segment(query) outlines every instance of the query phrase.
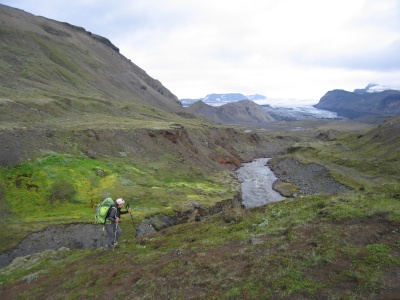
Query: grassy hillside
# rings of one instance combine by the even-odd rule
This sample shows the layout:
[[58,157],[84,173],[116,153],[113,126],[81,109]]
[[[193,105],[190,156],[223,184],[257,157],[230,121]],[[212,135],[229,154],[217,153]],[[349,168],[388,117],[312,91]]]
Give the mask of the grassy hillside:
[[159,114],[168,116],[167,112],[174,113],[183,113],[184,111],[177,98],[158,81],[152,78],[143,70],[119,53],[118,49],[107,39],[88,32],[83,28],[32,15],[23,11],[0,5],[0,17],[2,21],[0,32],[0,109],[3,121],[42,121],[51,118],[85,118],[93,114],[97,115],[120,116],[142,119],[150,109],[157,110]]
[[[399,184],[383,186],[362,192],[330,197],[319,195],[278,202],[253,210],[230,210],[202,221],[175,226],[153,235],[137,240],[126,238],[117,251],[50,251],[17,261],[0,271],[2,295],[7,299],[36,299],[40,298],[65,299],[79,298],[160,299],[261,299],[269,298],[278,299],[395,299],[399,290],[400,250],[399,227],[400,221]],[[130,228],[126,224],[124,228],[128,233]]]

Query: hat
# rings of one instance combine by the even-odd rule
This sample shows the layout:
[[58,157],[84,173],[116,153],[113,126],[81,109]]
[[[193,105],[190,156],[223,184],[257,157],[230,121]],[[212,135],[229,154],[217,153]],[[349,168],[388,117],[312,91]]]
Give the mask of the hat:
[[123,204],[126,202],[121,198],[120,198],[116,200],[116,202],[119,206],[119,204]]

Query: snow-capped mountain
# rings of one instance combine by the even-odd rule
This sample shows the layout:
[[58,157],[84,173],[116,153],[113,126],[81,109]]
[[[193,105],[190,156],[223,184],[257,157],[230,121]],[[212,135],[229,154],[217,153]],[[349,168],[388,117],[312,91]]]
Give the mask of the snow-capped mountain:
[[227,94],[210,94],[206,96],[203,100],[204,103],[219,103],[223,104],[225,103],[236,102],[242,100],[248,100],[246,96],[242,94],[238,93],[231,93]]
[[[183,106],[187,107],[200,100],[211,106],[220,106],[232,102],[236,102],[242,100],[250,100],[261,106],[273,117],[277,120],[292,121],[297,120],[317,118],[324,118],[334,119],[354,116],[345,114],[337,115],[338,111],[325,105],[327,95],[331,96],[336,93],[346,94],[344,101],[348,106],[353,102],[348,100],[348,97],[366,97],[375,96],[384,91],[392,95],[390,99],[385,99],[391,103],[392,113],[395,113],[393,103],[398,103],[398,98],[394,99],[393,97],[397,97],[397,91],[400,91],[400,84],[395,84],[385,85],[374,83],[370,83],[365,88],[355,89],[354,92],[347,92],[343,90],[338,90],[330,91],[318,101],[311,99],[276,99],[268,98],[262,95],[257,94],[251,95],[244,95],[239,93],[217,94],[210,94],[203,98],[197,99],[180,99]],[[337,107],[338,104],[336,99],[334,102]],[[382,107],[384,107],[383,102],[383,106],[379,108],[382,113]],[[356,109],[360,110],[361,106]]]
[[180,100],[183,106],[186,107],[200,100],[209,105],[214,106],[219,106],[225,104],[242,100],[256,100],[265,99],[266,97],[262,95],[257,94],[251,95],[244,95],[240,93],[234,93],[220,94],[215,93],[211,94],[208,94],[206,97],[197,99],[188,99],[190,98],[180,99]]
[[179,99],[184,107],[189,107],[200,100],[207,105],[216,107],[233,102],[237,102],[241,100],[250,100],[263,107],[267,113],[274,117],[277,120],[293,121],[298,120],[316,118],[338,118],[336,113],[331,112],[315,108],[312,105],[318,101],[307,99],[303,100],[295,99],[271,99],[259,94],[249,95],[245,95],[238,93],[231,93],[229,94],[210,94],[203,98],[199,99]]
[[262,100],[267,98],[263,95],[257,94],[253,94],[255,95],[246,95],[247,99],[254,101],[257,100]]
[[355,89],[354,92],[357,93],[372,93],[381,92],[387,90],[396,90],[400,91],[400,83],[398,84],[385,85],[374,83],[369,83],[365,88],[361,89]]
[[338,113],[338,115],[346,118],[355,119],[363,117],[370,117],[374,116],[387,117],[400,116],[400,90],[395,89],[395,86],[386,86],[375,84],[369,84],[365,89],[357,89],[352,92],[338,89],[327,92],[314,107],[325,110]]

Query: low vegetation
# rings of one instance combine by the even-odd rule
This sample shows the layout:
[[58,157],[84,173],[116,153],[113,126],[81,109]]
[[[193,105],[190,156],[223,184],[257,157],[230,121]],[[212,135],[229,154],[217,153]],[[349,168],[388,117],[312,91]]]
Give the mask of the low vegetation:
[[[346,178],[359,174],[353,181],[363,183],[363,189],[346,194],[299,197],[253,209],[229,209],[196,222],[177,225],[143,237],[135,238],[135,228],[129,222],[123,223],[124,237],[116,251],[93,250],[49,251],[16,260],[0,271],[1,292],[7,299],[74,298],[163,299],[167,294],[170,299],[258,299],[262,298],[309,299],[321,298],[334,299],[391,298],[398,290],[398,282],[391,277],[397,278],[400,268],[399,226],[400,222],[400,184],[391,178],[399,173],[388,172],[391,168],[382,167],[375,177],[387,180],[386,184],[366,184],[372,165],[369,161],[364,165],[356,163],[370,150],[358,150],[354,142],[369,138],[371,132],[339,135],[332,141],[322,142],[310,137],[313,131],[298,136],[288,155],[303,161],[322,162],[332,170],[339,170],[338,178],[347,183]],[[1,244],[4,250],[14,245],[34,228],[39,229],[47,225],[74,222],[92,222],[94,208],[99,200],[98,195],[118,194],[133,205],[135,221],[158,213],[172,214],[194,203],[209,206],[234,196],[239,185],[229,172],[210,173],[207,177],[198,169],[199,176],[194,176],[195,170],[170,168],[177,159],[170,153],[150,164],[146,161],[126,161],[116,158],[105,160],[55,153],[50,151],[12,167],[1,170],[1,193],[4,216],[3,227],[7,233],[2,235]],[[387,157],[377,158],[384,165]],[[279,139],[290,140],[288,133]]]
[[400,129],[400,118],[397,117],[390,120],[369,130],[350,132],[351,125],[346,129],[339,127],[342,131],[337,131],[331,139],[321,139],[321,137],[328,137],[332,129],[328,129],[316,131],[315,136],[292,144],[289,148],[288,155],[304,163],[318,163],[328,169],[333,177],[338,181],[354,189],[358,189],[381,184],[398,182],[400,175],[400,140],[398,136]]
[[75,298],[162,299],[167,295],[171,299],[258,299],[262,298],[309,299],[340,299],[391,298],[398,290],[398,284],[390,275],[399,273],[400,263],[399,225],[400,221],[400,185],[391,184],[360,192],[333,196],[317,195],[278,202],[252,210],[232,209],[199,222],[182,224],[136,240],[130,234],[129,224],[125,224],[126,234],[119,250],[113,251],[74,250],[69,252],[51,251],[25,259],[24,263],[15,262],[1,271],[2,294],[18,299],[36,299],[45,297],[54,299]]

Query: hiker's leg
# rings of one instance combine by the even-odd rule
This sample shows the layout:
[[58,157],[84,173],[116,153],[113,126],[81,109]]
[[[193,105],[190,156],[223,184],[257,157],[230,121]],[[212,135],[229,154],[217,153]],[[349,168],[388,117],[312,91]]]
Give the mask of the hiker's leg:
[[118,225],[117,230],[117,231],[116,235],[117,239],[122,235],[122,231],[120,227]]
[[112,248],[113,246],[114,239],[115,235],[114,231],[115,229],[115,225],[113,224],[105,224],[105,228],[107,233],[107,247]]

